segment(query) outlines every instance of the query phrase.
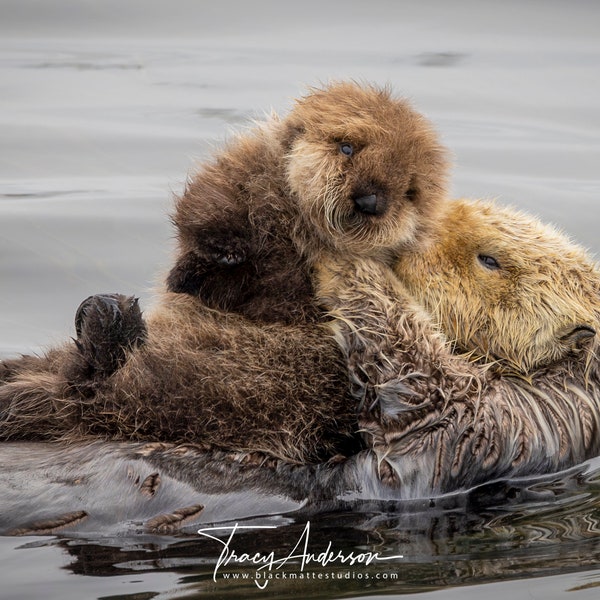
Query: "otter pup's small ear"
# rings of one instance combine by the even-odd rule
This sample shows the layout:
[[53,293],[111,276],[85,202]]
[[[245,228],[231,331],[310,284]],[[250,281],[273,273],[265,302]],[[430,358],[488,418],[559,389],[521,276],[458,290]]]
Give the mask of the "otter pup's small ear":
[[581,349],[588,345],[595,336],[597,331],[589,325],[578,324],[572,327],[560,338],[562,342],[576,349]]
[[289,120],[283,123],[282,138],[282,144],[285,150],[288,151],[290,150],[294,142],[297,138],[305,133],[305,128],[304,124],[299,121]]

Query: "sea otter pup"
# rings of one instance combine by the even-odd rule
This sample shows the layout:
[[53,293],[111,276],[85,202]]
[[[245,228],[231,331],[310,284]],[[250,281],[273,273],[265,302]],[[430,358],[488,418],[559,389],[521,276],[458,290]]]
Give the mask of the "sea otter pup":
[[[289,343],[290,351],[268,341],[269,336],[249,323],[207,311],[206,306],[241,314],[259,323],[278,322],[299,325],[320,319],[310,280],[311,265],[322,250],[389,260],[404,247],[418,246],[433,222],[446,189],[446,154],[428,122],[403,100],[393,98],[388,90],[348,83],[337,83],[303,97],[285,119],[275,117],[236,139],[197,172],[176,204],[174,219],[179,239],[178,258],[166,281],[170,293],[162,295],[148,334],[136,303],[120,295],[104,295],[89,299],[81,305],[76,319],[77,339],[74,347],[50,352],[42,361],[32,358],[0,364],[0,380],[16,388],[44,378],[36,402],[43,402],[48,387],[55,389],[56,398],[68,393],[99,399],[109,385],[105,380],[122,365],[131,351],[148,340],[149,350],[138,354],[139,373],[131,366],[114,377],[145,378],[132,383],[128,395],[143,403],[165,404],[159,425],[152,418],[142,426],[138,409],[135,425],[118,410],[120,418],[105,425],[106,435],[196,440],[200,437],[231,445],[258,409],[271,421],[249,440],[277,454],[280,448],[304,461],[323,455],[309,444],[294,451],[294,435],[304,430],[328,452],[347,432],[352,408],[331,400],[339,408],[337,418],[314,423],[318,405],[307,422],[298,414],[297,424],[288,431],[282,416],[289,412],[284,402],[301,405],[311,399],[309,373],[298,372],[279,386],[270,383],[259,394],[252,392],[253,378],[268,379],[263,363],[247,359],[243,369],[249,385],[229,387],[227,374],[213,396],[207,392],[206,423],[180,424],[186,419],[181,407],[169,404],[175,396],[182,404],[206,400],[197,390],[197,373],[205,372],[215,349],[223,347],[212,373],[204,375],[210,380],[241,358],[237,353],[253,339],[261,351],[255,358],[267,357],[277,348],[284,363],[310,338],[321,337],[318,332],[281,331],[279,339],[298,336],[304,341]],[[322,339],[310,340],[314,363],[338,372],[331,350],[319,355]],[[346,399],[342,375],[322,383],[328,395]],[[181,367],[173,368],[173,357],[181,355],[181,346],[194,343],[201,349]],[[220,400],[232,403],[227,412],[235,429],[221,428]],[[153,356],[153,376],[148,379],[146,357]],[[282,420],[281,433],[273,436],[264,432],[277,426]],[[53,437],[54,424],[48,421],[45,435]],[[270,445],[263,441],[270,436],[277,439]],[[99,421],[93,431],[104,432]],[[285,398],[281,408],[275,398]]]
[[[318,321],[323,315],[314,301],[311,266],[323,250],[347,256],[369,256],[386,262],[406,247],[416,248],[425,239],[445,196],[447,173],[446,149],[441,145],[429,122],[404,100],[394,98],[389,90],[344,82],[317,89],[297,101],[294,109],[284,118],[275,117],[238,136],[199,169],[190,180],[182,196],[177,199],[173,218],[180,247],[166,283],[168,291],[198,297],[206,306],[243,315],[260,322],[306,323]],[[93,300],[97,314],[79,348],[82,356],[73,355],[69,370],[74,380],[106,377],[122,364],[127,346],[142,343],[145,338],[144,326],[138,322],[136,331],[115,334],[112,319],[136,317],[136,308],[119,311],[118,304],[131,301],[124,297],[107,295]],[[47,368],[43,363],[32,358],[0,363],[0,381],[8,381],[23,368]],[[168,304],[171,297],[167,294],[160,299]],[[80,310],[84,312],[91,307],[84,302]]]
[[[173,293],[147,320],[147,343],[129,353],[125,365],[110,377],[71,384],[63,372],[24,372],[0,388],[2,438],[80,439],[88,434],[125,439],[160,439],[175,442],[202,442],[207,446],[242,451],[261,451],[294,462],[320,461],[340,451],[354,456],[341,465],[318,471],[334,486],[361,487],[373,496],[404,497],[454,489],[496,477],[551,471],[582,461],[600,450],[600,371],[597,357],[600,273],[584,252],[551,229],[514,211],[476,202],[450,201],[431,244],[417,253],[404,252],[395,264],[396,274],[370,258],[344,264],[338,259],[320,261],[320,296],[331,308],[332,326],[347,358],[347,364],[326,332],[328,324],[257,324],[241,316],[208,309],[195,297]],[[104,300],[91,301],[80,314],[81,344],[88,328],[106,313]],[[357,429],[355,409],[347,388],[347,368],[359,407],[358,427],[366,433],[367,450],[360,451],[349,436]],[[473,335],[469,322],[481,317],[480,335]]]
[[453,490],[502,477],[553,472],[579,463],[600,452],[600,371],[597,330],[600,326],[600,272],[584,251],[551,228],[513,210],[482,203],[450,202],[432,243],[424,252],[404,252],[392,269],[368,259],[344,263],[324,259],[320,270],[318,294],[331,309],[336,337],[347,358],[355,398],[360,402],[359,424],[370,448],[352,468],[377,496],[406,497]]
[[167,278],[167,290],[199,297],[208,307],[234,312],[262,322],[304,322],[318,320],[320,313],[315,305],[310,274],[312,264],[324,249],[347,256],[367,256],[387,261],[405,247],[416,247],[436,220],[437,207],[445,196],[447,172],[446,153],[428,121],[404,100],[394,98],[389,90],[343,82],[315,90],[297,101],[289,114],[283,118],[275,117],[236,137],[191,177],[182,196],[177,199],[173,221],[176,227],[179,245],[175,263]]

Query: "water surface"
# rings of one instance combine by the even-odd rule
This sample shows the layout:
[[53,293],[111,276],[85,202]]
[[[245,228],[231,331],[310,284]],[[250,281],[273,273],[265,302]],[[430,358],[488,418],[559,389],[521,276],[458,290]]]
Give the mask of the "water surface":
[[[168,219],[172,195],[181,190],[187,171],[230,131],[274,108],[283,112],[306,85],[341,77],[390,84],[431,118],[454,155],[453,193],[460,196],[497,198],[554,222],[596,253],[599,249],[600,79],[600,4],[586,0],[483,3],[472,0],[405,2],[379,0],[285,3],[262,0],[250,3],[137,0],[94,3],[71,0],[0,0],[0,356],[40,350],[73,335],[72,317],[80,301],[91,293],[116,291],[139,295],[146,307],[171,258],[172,234]],[[343,549],[377,549],[406,557],[392,566],[401,578],[369,581],[352,578],[333,581],[273,582],[262,593],[252,581],[212,581],[215,548],[197,538],[0,538],[1,596],[13,598],[139,598],[270,596],[341,597],[419,593],[420,598],[596,597],[599,572],[597,464],[580,480],[559,477],[554,486],[571,491],[557,502],[518,503],[491,511],[470,507],[437,514],[363,507],[350,512],[321,515],[310,523],[316,549],[332,538]],[[244,548],[290,548],[307,521],[286,516],[279,529],[239,537]]]

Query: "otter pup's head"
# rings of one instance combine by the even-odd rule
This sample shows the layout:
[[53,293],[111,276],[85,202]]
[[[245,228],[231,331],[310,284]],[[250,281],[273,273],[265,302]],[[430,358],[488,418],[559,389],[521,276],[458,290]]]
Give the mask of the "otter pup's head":
[[388,90],[348,83],[338,83],[311,93],[298,101],[283,123],[289,152],[286,158],[287,179],[290,192],[299,204],[301,213],[322,242],[339,250],[373,256],[389,250],[397,251],[420,240],[436,217],[437,209],[446,192],[447,163],[445,150],[440,144],[429,122],[405,101],[393,98]]
[[460,201],[450,201],[438,225],[436,236],[424,252],[405,252],[395,265],[395,271],[410,291],[430,312],[448,338],[455,341],[459,351],[470,351],[488,361],[497,361],[500,367],[527,375],[536,369],[596,348],[600,328],[600,272],[585,251],[552,228],[524,214],[488,203]]

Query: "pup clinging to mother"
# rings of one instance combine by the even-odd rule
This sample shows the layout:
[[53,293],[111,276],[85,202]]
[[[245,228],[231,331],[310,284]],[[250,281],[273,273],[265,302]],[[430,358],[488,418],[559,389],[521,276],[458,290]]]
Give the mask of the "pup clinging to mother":
[[318,320],[320,314],[315,305],[309,269],[324,248],[346,256],[366,256],[386,261],[407,246],[416,246],[425,237],[445,193],[447,168],[445,152],[427,120],[411,108],[406,101],[393,98],[389,90],[345,82],[314,90],[297,102],[286,118],[273,117],[235,139],[194,174],[176,205],[174,217],[179,242],[175,265],[167,276],[168,291],[194,295],[210,307],[235,312],[260,321],[302,322]]
[[287,118],[274,118],[235,139],[197,172],[176,204],[174,218],[179,240],[179,250],[164,292],[144,324],[135,301],[119,296],[96,296],[84,301],[77,315],[77,342],[47,353],[45,357],[0,364],[0,413],[2,437],[40,436],[50,440],[63,433],[73,440],[83,433],[123,438],[201,441],[213,446],[257,449],[303,461],[328,456],[345,444],[354,423],[354,405],[348,400],[346,375],[324,329],[312,325],[323,315],[314,298],[310,272],[323,253],[388,262],[405,248],[417,248],[433,224],[445,194],[446,156],[429,123],[403,100],[394,99],[388,90],[340,82],[301,98]]

